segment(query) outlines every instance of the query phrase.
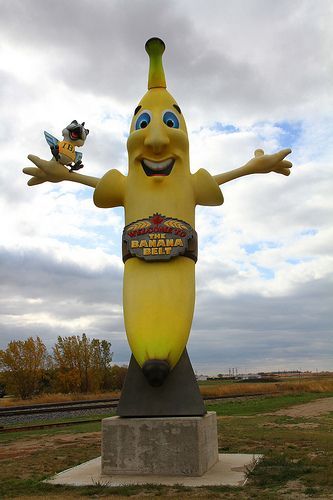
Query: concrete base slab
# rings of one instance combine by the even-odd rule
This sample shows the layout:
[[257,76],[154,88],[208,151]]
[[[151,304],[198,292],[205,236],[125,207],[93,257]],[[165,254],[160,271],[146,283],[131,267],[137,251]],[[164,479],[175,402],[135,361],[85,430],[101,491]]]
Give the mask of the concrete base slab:
[[62,472],[45,482],[51,484],[57,484],[75,486],[82,486],[98,484],[112,487],[113,486],[139,485],[150,484],[159,484],[171,486],[177,484],[191,487],[220,485],[243,486],[246,482],[246,471],[253,469],[262,456],[251,454],[219,454],[219,461],[201,477],[178,476],[148,475],[143,476],[137,475],[101,475],[101,457],[94,459]]
[[209,412],[202,416],[195,416],[139,418],[110,417],[102,420],[102,474],[107,476],[120,475],[140,476],[144,475],[169,476],[196,476],[200,477],[218,462],[218,442],[216,412]]

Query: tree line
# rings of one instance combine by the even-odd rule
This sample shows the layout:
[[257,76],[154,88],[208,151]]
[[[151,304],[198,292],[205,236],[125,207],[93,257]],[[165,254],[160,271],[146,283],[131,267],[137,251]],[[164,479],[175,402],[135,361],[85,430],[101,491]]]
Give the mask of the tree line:
[[81,336],[77,335],[65,337],[58,336],[57,340],[50,354],[40,337],[30,337],[25,340],[14,340],[8,343],[7,348],[0,351],[0,381],[5,387],[6,392],[25,399],[38,394],[54,392],[71,393],[83,393],[116,390],[121,389],[127,372],[126,367],[111,364],[112,360],[111,343],[105,340],[89,339],[84,332]]

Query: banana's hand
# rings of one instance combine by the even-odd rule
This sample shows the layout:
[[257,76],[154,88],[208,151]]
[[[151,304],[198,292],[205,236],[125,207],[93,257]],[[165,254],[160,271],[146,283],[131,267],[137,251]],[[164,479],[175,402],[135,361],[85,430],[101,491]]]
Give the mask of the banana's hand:
[[285,149],[278,152],[274,154],[269,155],[265,155],[263,149],[257,149],[254,154],[254,158],[251,159],[244,167],[249,169],[249,174],[254,173],[265,173],[274,172],[279,173],[286,176],[290,175],[290,168],[292,167],[292,163],[284,158],[291,153],[291,149]]
[[34,155],[28,155],[28,159],[34,163],[37,167],[28,167],[23,169],[23,173],[31,176],[28,182],[29,187],[47,182],[57,183],[66,180],[94,187],[98,184],[99,178],[84,175],[69,171],[65,166],[53,159],[49,160],[49,161],[41,159]]
[[257,173],[264,173],[275,172],[287,176],[290,174],[290,168],[292,167],[292,163],[284,158],[291,153],[291,149],[285,149],[271,155],[265,155],[263,149],[257,149],[254,154],[254,157],[247,163],[243,166],[237,169],[221,174],[215,175],[214,178],[216,182],[220,185],[240,177]]
[[60,182],[64,180],[68,180],[69,176],[69,172],[67,168],[63,165],[58,162],[54,159],[49,160],[49,161],[41,159],[34,155],[28,155],[28,159],[34,163],[37,167],[28,167],[23,169],[23,172],[28,175],[33,176],[28,180],[28,185],[31,186],[43,183],[47,181],[55,183]]

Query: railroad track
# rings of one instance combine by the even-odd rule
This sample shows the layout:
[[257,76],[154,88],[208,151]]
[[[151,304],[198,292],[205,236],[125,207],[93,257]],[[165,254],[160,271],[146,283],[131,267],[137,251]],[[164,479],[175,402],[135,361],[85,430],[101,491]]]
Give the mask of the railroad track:
[[60,406],[63,407],[69,407],[75,405],[85,404],[106,403],[113,402],[118,402],[120,398],[109,398],[105,399],[87,400],[69,401],[53,403],[47,403],[31,405],[23,405],[3,407],[0,406],[0,412],[13,411],[25,409],[25,410],[43,408],[55,408]]
[[[58,403],[48,403],[36,405],[28,405],[3,408],[0,411],[0,417],[5,417],[25,415],[40,415],[50,413],[64,412],[68,411],[72,412],[86,410],[111,409],[117,407],[119,399],[115,398],[103,399],[87,401],[81,401]],[[61,422],[41,424],[28,425],[13,427],[5,427],[0,425],[0,433],[19,432],[31,430],[36,430],[54,427],[62,427],[95,422],[102,420],[102,415],[99,419],[78,420],[67,422]],[[269,396],[276,395],[276,393],[256,393],[252,394],[247,394],[227,395],[212,397],[203,397],[205,403],[228,399],[238,399],[262,396]]]
[[[20,415],[27,415],[48,413],[63,412],[67,410],[70,411],[79,411],[89,409],[114,408],[118,406],[119,398],[111,398],[109,399],[87,400],[70,402],[56,403],[49,403],[33,405],[27,405],[4,407],[0,409],[0,417]],[[226,395],[210,397],[203,397],[203,401],[216,401],[225,399],[229,399],[255,397],[266,395],[269,396],[277,394],[275,393],[254,393],[250,394],[246,394]]]
[[52,413],[68,411],[77,411],[106,408],[113,408],[118,406],[119,399],[115,399],[103,400],[83,401],[60,403],[52,403],[36,405],[22,406],[3,408],[0,411],[0,417],[4,417],[20,415],[28,415],[37,414]]

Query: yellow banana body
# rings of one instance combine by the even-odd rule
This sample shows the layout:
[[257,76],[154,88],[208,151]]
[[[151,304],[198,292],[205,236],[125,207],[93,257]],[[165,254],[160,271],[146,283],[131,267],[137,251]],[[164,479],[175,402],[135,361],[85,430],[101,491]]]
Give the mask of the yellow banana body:
[[129,259],[125,265],[124,278],[123,299],[125,326],[129,344],[136,359],[140,366],[150,359],[166,360],[172,368],[176,365],[186,345],[190,331],[193,315],[195,299],[195,264],[191,259],[184,257],[179,257],[166,262],[146,262],[140,259],[134,258]]
[[[124,258],[125,264],[123,294],[124,318],[127,337],[134,357],[144,371],[146,362],[158,361],[172,369],[177,363],[186,345],[191,328],[195,299],[195,261],[178,251],[168,260],[166,256],[168,235],[150,235],[162,239],[151,251],[155,258],[146,261],[144,251],[135,253],[140,245],[153,246],[149,235],[140,233],[154,217],[162,219],[171,225],[175,235],[178,227],[189,227],[189,236],[183,247],[184,252],[189,241],[195,242],[195,204],[218,205],[223,202],[221,191],[209,173],[201,169],[193,176],[190,171],[188,137],[184,117],[174,98],[167,90],[161,61],[164,45],[160,40],[147,41],[150,60],[148,90],[135,110],[127,143],[128,155],[128,175],[124,176],[116,170],[109,171],[97,184],[94,195],[94,201],[97,206],[106,208],[122,205],[125,209],[125,227],[123,239],[126,254]],[[130,240],[129,231],[135,232],[136,241]]]

